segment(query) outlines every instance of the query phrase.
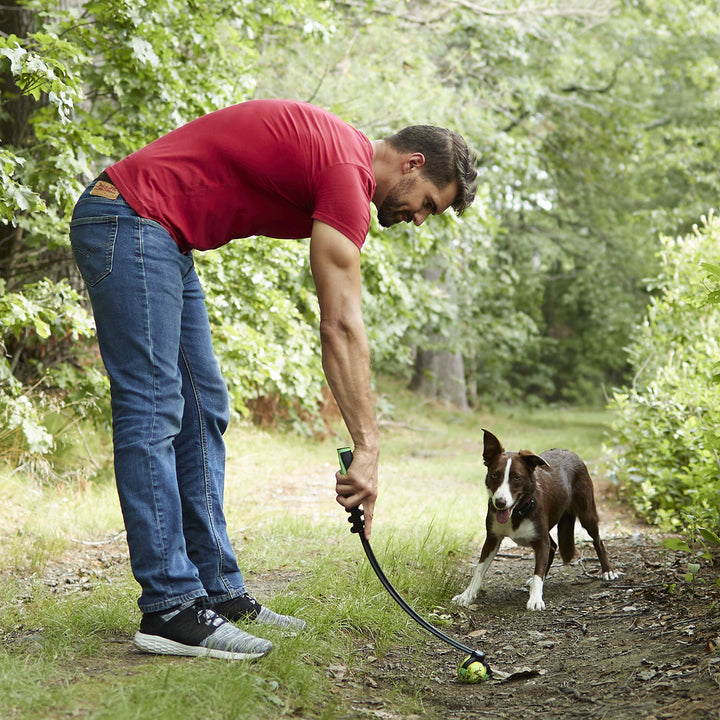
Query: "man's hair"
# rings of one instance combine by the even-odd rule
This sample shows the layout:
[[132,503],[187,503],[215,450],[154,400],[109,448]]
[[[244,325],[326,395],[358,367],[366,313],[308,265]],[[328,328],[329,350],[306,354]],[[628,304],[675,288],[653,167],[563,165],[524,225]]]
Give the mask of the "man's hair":
[[426,159],[421,171],[424,178],[432,182],[441,190],[455,180],[458,185],[458,192],[451,205],[459,216],[474,201],[477,184],[477,156],[470,149],[462,136],[448,129],[426,125],[414,125],[405,128],[385,139],[397,152],[421,152]]

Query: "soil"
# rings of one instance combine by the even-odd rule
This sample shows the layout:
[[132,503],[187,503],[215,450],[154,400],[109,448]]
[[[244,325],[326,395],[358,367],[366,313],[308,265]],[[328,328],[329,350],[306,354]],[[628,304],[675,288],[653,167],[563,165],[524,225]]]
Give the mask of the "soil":
[[[720,548],[713,548],[713,560],[667,549],[663,544],[665,537],[630,518],[609,488],[597,488],[604,518],[612,517],[612,525],[600,523],[604,540],[619,580],[604,583],[590,540],[578,542],[579,558],[565,567],[557,560],[545,583],[546,611],[530,612],[525,609],[528,595],[525,584],[532,572],[532,553],[506,540],[486,579],[486,586],[473,606],[464,609],[448,603],[426,619],[460,642],[484,652],[494,674],[482,684],[464,684],[457,679],[457,666],[464,655],[418,627],[424,647],[418,652],[417,638],[402,640],[379,658],[372,644],[358,650],[358,665],[331,667],[327,670],[342,710],[336,718],[396,720],[487,718],[501,720],[563,719],[720,720],[720,588],[716,583],[720,566]],[[54,592],[83,592],[99,574],[115,575],[128,564],[123,536],[116,536],[99,543],[83,543],[66,562],[49,564],[43,579]],[[287,576],[265,574],[252,579],[254,590],[262,596],[287,584]],[[424,708],[423,715],[398,714],[398,695],[420,698]],[[131,666],[139,661],[127,648],[127,638],[118,638],[118,652]],[[693,582],[684,579],[692,562],[702,565]],[[464,570],[468,580],[477,557]]]
[[[457,664],[463,660],[463,654],[429,635],[418,666],[428,668],[426,675],[407,677],[408,648],[398,647],[366,666],[362,677],[340,682],[353,697],[351,718],[394,718],[391,695],[398,690],[421,697],[426,711],[416,718],[524,720],[541,719],[720,720],[720,588],[717,583],[720,552],[714,552],[713,561],[666,549],[663,544],[665,537],[630,519],[607,487],[598,489],[600,504],[614,520],[613,528],[602,527],[604,540],[619,580],[604,583],[591,541],[578,543],[580,557],[568,566],[558,563],[551,568],[545,586],[546,611],[530,612],[525,609],[528,593],[525,584],[532,573],[532,553],[505,541],[486,578],[486,586],[473,606],[467,609],[449,605],[439,611],[442,631],[465,644],[484,652],[494,674],[482,684],[462,684],[457,678]],[[700,563],[702,567],[691,584],[685,578],[689,563]]]

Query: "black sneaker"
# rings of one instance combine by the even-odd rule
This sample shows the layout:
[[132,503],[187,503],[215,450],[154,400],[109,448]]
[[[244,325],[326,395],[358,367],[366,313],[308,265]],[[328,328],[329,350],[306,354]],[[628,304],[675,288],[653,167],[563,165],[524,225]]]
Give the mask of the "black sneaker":
[[272,648],[271,641],[253,636],[241,630],[200,602],[180,610],[174,608],[163,612],[143,614],[139,630],[134,637],[134,644],[141,650],[148,653],[188,656],[205,656],[235,660],[260,658],[268,653]]
[[304,620],[288,615],[282,615],[274,612],[263,606],[247,593],[228,600],[208,605],[218,614],[233,622],[255,622],[261,624],[276,626],[293,631],[302,631],[307,626]]

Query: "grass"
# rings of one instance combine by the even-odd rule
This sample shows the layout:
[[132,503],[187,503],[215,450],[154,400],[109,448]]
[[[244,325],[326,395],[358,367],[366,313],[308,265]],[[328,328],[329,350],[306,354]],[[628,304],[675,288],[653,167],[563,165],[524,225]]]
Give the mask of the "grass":
[[[229,431],[226,507],[232,537],[250,588],[275,609],[304,617],[312,629],[292,639],[268,632],[276,648],[261,662],[242,663],[146,656],[132,651],[129,641],[139,622],[136,587],[123,557],[98,566],[97,558],[122,544],[103,545],[123,530],[114,486],[106,481],[75,488],[43,486],[18,473],[0,472],[0,501],[7,510],[0,533],[0,718],[9,720],[73,717],[116,720],[189,718],[263,720],[287,716],[328,720],[351,716],[351,699],[364,693],[357,679],[398,642],[420,648],[426,636],[392,601],[373,574],[333,495],[337,447],[348,442],[343,434],[320,442],[238,425]],[[482,427],[490,429],[510,448],[526,447],[538,451],[559,445],[570,446],[590,461],[600,457],[607,415],[601,411],[496,409],[488,412],[458,413],[424,403],[394,386],[384,388],[395,404],[393,416],[382,425],[381,492],[373,528],[373,547],[385,572],[406,600],[419,612],[440,625],[450,597],[462,586],[463,565],[481,542],[483,508]],[[397,716],[424,713],[421,692],[395,687]],[[48,582],[60,569],[72,580],[67,588]],[[84,583],[76,585],[73,574],[83,573]]]

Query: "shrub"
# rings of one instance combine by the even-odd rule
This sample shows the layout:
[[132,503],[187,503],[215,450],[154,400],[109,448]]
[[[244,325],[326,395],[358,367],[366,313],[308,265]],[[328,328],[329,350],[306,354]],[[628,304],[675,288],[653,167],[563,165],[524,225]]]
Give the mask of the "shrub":
[[716,531],[720,526],[720,387],[713,379],[720,352],[720,312],[714,303],[710,302],[705,261],[714,256],[720,243],[720,222],[711,216],[698,228],[683,238],[662,238],[662,272],[652,288],[657,292],[628,352],[636,374],[631,387],[616,391],[612,403],[618,414],[613,429],[618,441],[611,463],[611,472],[627,493],[640,516],[666,529],[676,530],[687,529],[692,535],[700,527]]

